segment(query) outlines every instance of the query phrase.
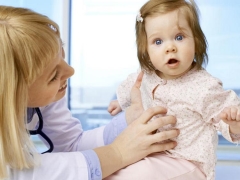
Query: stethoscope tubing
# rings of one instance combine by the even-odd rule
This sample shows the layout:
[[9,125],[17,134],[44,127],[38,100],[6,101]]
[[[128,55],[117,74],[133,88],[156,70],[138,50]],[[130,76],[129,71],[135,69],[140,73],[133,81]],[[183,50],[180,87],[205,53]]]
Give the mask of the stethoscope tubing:
[[30,135],[40,135],[48,142],[49,146],[49,150],[46,151],[41,154],[47,153],[51,153],[53,151],[54,147],[54,145],[50,138],[42,131],[43,127],[43,118],[41,112],[39,108],[34,108],[38,116],[39,120],[39,124],[37,129],[35,130],[29,130]]

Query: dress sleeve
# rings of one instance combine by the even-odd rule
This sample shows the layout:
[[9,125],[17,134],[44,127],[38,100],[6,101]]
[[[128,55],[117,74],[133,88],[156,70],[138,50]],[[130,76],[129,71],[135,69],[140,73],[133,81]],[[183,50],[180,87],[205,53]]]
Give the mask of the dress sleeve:
[[108,124],[106,126],[104,130],[104,144],[107,145],[113,142],[116,137],[127,127],[127,125],[125,117],[125,113],[124,111],[120,113],[119,113],[114,117],[113,117],[112,121]]
[[133,86],[137,78],[138,74],[139,73],[133,73],[129,75],[126,80],[123,81],[119,86],[116,93],[117,95],[117,99],[119,103],[122,110],[124,110],[129,106],[130,106],[131,101],[130,97],[130,93]]
[[215,124],[214,126],[216,127],[216,130],[220,131],[223,137],[228,140],[228,141],[233,143],[238,144],[240,143],[240,135],[238,134],[231,134],[229,131],[229,125],[223,122],[224,121],[219,121],[221,122]]
[[[108,125],[86,131],[83,131],[80,121],[72,116],[70,111],[67,106],[66,97],[41,109],[44,124],[43,127],[43,132],[50,138],[54,145],[53,153],[40,154],[41,161],[40,166],[38,166],[33,169],[18,171],[20,170],[10,169],[10,180],[19,180],[32,179],[36,180],[45,179],[51,179],[66,180],[79,179],[86,180],[91,179],[98,180],[102,179],[102,175],[101,168],[98,156],[92,149],[112,142],[123,130],[126,126],[125,113],[121,113],[113,118],[113,119]],[[31,122],[37,122],[36,115]],[[48,145],[43,139],[44,144]]]
[[89,179],[94,180],[98,179],[102,179],[102,173],[99,159],[95,151],[91,150],[85,150],[87,151],[82,151],[82,153],[84,156],[87,162],[88,166],[88,175]]
[[[104,145],[103,137],[103,133],[104,127],[95,128],[95,129],[87,131],[83,131],[80,120],[73,117],[70,111],[67,106],[66,97],[62,99],[47,106],[41,109],[44,123],[43,132],[50,138],[54,145],[54,149],[53,152],[61,152],[80,151],[84,150],[91,149]],[[49,144],[42,139],[47,146]]]
[[[91,149],[108,144],[109,144],[125,129],[127,125],[124,112],[120,113],[116,116],[105,126],[99,127],[91,130],[83,131],[80,120],[73,117],[70,111],[67,107],[66,100],[65,98],[61,99],[61,100],[51,104],[47,107],[41,108],[44,124],[43,128],[43,132],[50,138],[54,145],[54,149],[53,152],[61,152],[82,151]],[[43,142],[48,146],[48,144],[45,140],[40,137]]]
[[200,110],[199,110],[203,117],[204,121],[211,123],[217,123],[221,120],[218,116],[222,110],[226,107],[233,106],[240,106],[240,100],[236,93],[235,92],[231,90],[227,90],[223,89],[221,81],[216,78],[211,78],[206,82],[203,88],[202,93],[199,94],[199,98]]
[[221,81],[216,78],[213,78],[204,84],[209,86],[208,87],[204,94],[204,97],[200,97],[202,96],[199,97],[203,99],[203,104],[200,106],[202,107],[201,111],[203,118],[206,122],[211,123],[215,126],[216,130],[220,131],[224,138],[231,142],[237,142],[231,138],[229,130],[229,126],[221,120],[218,116],[223,109],[227,107],[234,106],[240,106],[240,100],[236,93],[232,90],[225,90],[223,89]]
[[[66,99],[64,98],[41,109],[44,123],[43,132],[50,138],[54,145],[54,152],[52,153],[41,154],[40,157],[41,161],[40,165],[32,169],[24,170],[21,171],[13,169],[10,170],[10,179],[16,180],[35,179],[33,180],[47,179],[70,180],[74,179],[91,180],[102,180],[102,175],[101,168],[98,156],[92,149],[112,142],[123,130],[126,126],[125,113],[121,113],[113,118],[113,119],[108,125],[90,130],[86,131],[83,131],[80,121],[72,116],[70,110],[67,108]],[[45,142],[47,146],[49,144]]]
[[[71,152],[69,153],[48,153],[41,155],[41,164],[38,166],[32,169],[19,170],[11,169],[10,172],[10,178],[8,179],[15,180],[36,180],[49,179],[66,180],[70,180],[77,179],[86,180],[91,179],[88,174],[88,166],[86,162],[86,160],[82,153],[78,152]],[[101,179],[101,177],[97,178],[95,178],[96,180]]]

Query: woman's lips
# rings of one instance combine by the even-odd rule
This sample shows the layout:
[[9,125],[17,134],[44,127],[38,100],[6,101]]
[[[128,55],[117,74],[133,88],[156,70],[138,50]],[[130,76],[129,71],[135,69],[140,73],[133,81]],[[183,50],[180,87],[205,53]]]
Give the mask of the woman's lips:
[[67,87],[67,83],[64,84],[64,85],[59,88],[59,92],[60,92],[64,91]]

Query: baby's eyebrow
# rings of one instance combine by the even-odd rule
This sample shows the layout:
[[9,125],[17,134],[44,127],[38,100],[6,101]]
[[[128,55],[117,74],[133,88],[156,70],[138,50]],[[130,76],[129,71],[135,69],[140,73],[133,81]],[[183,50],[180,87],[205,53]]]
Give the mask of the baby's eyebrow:
[[[188,31],[188,28],[187,28],[183,26],[178,25],[178,29],[182,31]],[[189,29],[191,30],[190,26]]]

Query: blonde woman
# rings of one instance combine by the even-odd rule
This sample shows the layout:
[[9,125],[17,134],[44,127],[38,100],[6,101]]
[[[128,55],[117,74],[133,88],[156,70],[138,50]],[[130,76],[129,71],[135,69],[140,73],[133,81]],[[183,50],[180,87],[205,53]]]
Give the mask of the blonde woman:
[[[74,74],[74,70],[64,60],[64,52],[60,36],[58,25],[47,17],[27,9],[14,7],[0,6],[0,179],[6,179],[27,180],[48,179],[50,180],[101,179],[124,167],[137,161],[152,153],[170,149],[176,146],[176,142],[170,142],[163,144],[158,144],[157,142],[178,136],[179,131],[175,130],[163,132],[161,135],[153,135],[151,132],[164,125],[176,123],[176,119],[172,116],[161,118],[155,123],[147,123],[154,115],[166,113],[166,109],[159,107],[143,111],[141,103],[140,96],[136,96],[133,100],[133,105],[124,113],[114,118],[108,125],[92,130],[84,132],[81,127],[81,123],[77,119],[73,118],[68,108],[64,97],[67,86],[67,79]],[[28,134],[39,134],[44,143],[50,148],[45,154],[39,154],[37,153]],[[141,75],[132,91],[139,94],[139,89],[141,82]]]

